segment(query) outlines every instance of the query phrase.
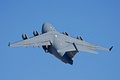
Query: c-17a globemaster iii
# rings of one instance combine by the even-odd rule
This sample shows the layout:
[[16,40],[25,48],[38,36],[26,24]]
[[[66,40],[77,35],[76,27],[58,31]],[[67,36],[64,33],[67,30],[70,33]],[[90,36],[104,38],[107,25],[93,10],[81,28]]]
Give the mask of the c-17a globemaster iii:
[[42,27],[42,34],[40,34],[36,31],[33,31],[33,33],[34,37],[28,38],[26,34],[23,34],[22,37],[23,39],[24,40],[13,43],[9,43],[10,48],[11,47],[22,46],[28,47],[29,46],[35,46],[33,47],[37,46],[40,47],[38,46],[42,46],[42,47],[46,53],[47,52],[48,52],[52,54],[59,59],[65,63],[71,64],[72,66],[73,62],[73,59],[72,59],[75,55],[77,53],[80,51],[92,53],[97,54],[99,53],[95,51],[97,50],[101,50],[110,51],[112,50],[113,46],[110,48],[106,48],[99,46],[83,41],[82,37],[80,36],[79,36],[76,38],[74,38],[70,36],[65,32],[61,33],[57,32],[53,26],[49,23],[48,24],[47,22],[43,24]]

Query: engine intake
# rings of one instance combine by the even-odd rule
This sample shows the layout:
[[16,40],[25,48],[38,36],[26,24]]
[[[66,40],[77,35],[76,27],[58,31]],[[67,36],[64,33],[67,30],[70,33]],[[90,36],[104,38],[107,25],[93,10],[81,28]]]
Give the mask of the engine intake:
[[33,35],[36,36],[40,35],[39,34],[38,31],[33,31]]
[[62,34],[69,36],[67,32],[62,32]]
[[28,39],[28,38],[27,34],[22,34],[22,39],[24,40]]
[[77,36],[77,39],[81,40],[82,42],[83,40],[83,38],[81,36]]

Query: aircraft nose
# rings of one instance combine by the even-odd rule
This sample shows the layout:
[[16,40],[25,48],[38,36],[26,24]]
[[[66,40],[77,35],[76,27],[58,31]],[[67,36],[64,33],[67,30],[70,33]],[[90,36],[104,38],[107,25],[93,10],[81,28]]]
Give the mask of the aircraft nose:
[[42,25],[42,33],[45,33],[49,31],[54,31],[55,29],[54,28],[50,23],[46,22]]
[[45,26],[50,26],[50,23],[46,22],[43,24],[43,28]]

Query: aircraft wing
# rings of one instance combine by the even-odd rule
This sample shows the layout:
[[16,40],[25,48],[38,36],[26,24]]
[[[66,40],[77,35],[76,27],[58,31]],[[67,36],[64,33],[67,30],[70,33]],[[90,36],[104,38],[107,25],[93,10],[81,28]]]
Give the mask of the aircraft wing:
[[38,46],[47,45],[51,45],[50,38],[51,40],[51,36],[50,33],[45,33],[40,35],[39,35],[31,38],[20,41],[13,43],[9,43],[8,47],[9,46],[11,47],[22,46],[26,47],[31,46]]
[[112,51],[110,50],[114,47],[112,46],[111,48],[107,48],[95,45],[87,42],[76,39],[68,36],[69,37],[63,37],[65,38],[65,42],[70,46],[68,46],[65,48],[58,50],[58,52],[63,52],[74,51],[78,51],[76,52],[80,51],[87,52],[97,54],[99,53],[95,50],[99,50]]

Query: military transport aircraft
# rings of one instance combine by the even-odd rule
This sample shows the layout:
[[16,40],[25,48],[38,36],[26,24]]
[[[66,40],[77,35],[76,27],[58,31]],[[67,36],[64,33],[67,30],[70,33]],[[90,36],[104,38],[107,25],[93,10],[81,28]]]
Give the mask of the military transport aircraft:
[[55,30],[55,28],[49,23],[47,22],[43,24],[42,27],[42,34],[40,34],[36,31],[33,31],[33,33],[34,37],[28,38],[26,34],[22,34],[22,36],[23,40],[21,41],[20,41],[13,43],[9,43],[8,47],[9,46],[12,47],[21,46],[26,46],[24,47],[33,46],[35,47],[36,46],[40,47],[41,45],[45,52],[48,52],[52,54],[59,59],[65,63],[71,64],[71,65],[73,64],[73,60],[72,59],[75,55],[76,53],[80,51],[92,53],[97,54],[99,53],[95,51],[98,50],[100,50],[111,51],[113,47],[113,46],[110,48],[106,48],[99,46],[83,41],[83,38],[80,36],[76,37],[78,38],[74,38],[70,36],[69,36],[67,32],[60,33]]

